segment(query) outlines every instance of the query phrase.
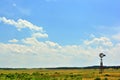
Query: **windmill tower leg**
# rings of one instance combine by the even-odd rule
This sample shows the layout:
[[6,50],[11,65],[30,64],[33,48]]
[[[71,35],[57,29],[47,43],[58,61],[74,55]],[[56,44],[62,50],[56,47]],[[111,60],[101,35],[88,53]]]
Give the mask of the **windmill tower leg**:
[[103,70],[103,64],[102,59],[101,57],[100,66],[100,72],[98,73],[102,74]]

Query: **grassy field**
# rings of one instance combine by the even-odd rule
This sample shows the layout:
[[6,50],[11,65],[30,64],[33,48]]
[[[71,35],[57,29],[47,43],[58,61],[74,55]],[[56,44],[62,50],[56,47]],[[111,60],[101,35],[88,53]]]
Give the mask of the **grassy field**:
[[58,69],[54,70],[38,69],[28,69],[26,70],[0,70],[0,80],[120,80],[120,69],[105,69],[103,74],[99,74],[99,70],[97,69],[64,69],[56,70]]

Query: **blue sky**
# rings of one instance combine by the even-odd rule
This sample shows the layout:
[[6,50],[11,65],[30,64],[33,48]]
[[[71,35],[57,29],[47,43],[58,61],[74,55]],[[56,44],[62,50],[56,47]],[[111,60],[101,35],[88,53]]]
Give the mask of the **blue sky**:
[[[45,67],[74,66],[82,66],[99,65],[99,58],[98,56],[100,52],[104,52],[107,56],[105,58],[105,65],[119,65],[119,57],[120,40],[119,35],[120,37],[120,15],[119,17],[120,11],[120,1],[118,0],[63,0],[33,0],[35,1],[29,0],[1,0],[0,5],[0,62],[1,66],[0,67]],[[39,64],[37,63],[40,62]]]

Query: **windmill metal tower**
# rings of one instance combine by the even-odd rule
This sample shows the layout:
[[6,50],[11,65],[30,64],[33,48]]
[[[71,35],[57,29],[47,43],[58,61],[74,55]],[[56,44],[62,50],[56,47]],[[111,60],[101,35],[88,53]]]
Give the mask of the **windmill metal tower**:
[[102,53],[99,54],[100,60],[100,72],[98,73],[102,74],[103,72],[103,62],[102,58],[107,55],[104,54]]

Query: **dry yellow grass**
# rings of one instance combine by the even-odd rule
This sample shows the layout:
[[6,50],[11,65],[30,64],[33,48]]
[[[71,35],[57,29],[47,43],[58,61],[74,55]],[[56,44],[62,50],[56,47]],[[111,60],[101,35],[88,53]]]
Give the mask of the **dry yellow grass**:
[[13,73],[27,73],[32,74],[34,72],[38,72],[43,74],[47,74],[45,73],[52,75],[56,73],[59,73],[59,75],[57,75],[58,77],[66,75],[78,75],[82,76],[82,80],[93,80],[98,77],[102,79],[103,80],[106,78],[109,80],[120,80],[120,69],[105,69],[103,74],[99,74],[99,69],[63,69],[59,70],[55,69],[57,70],[53,70],[39,69],[28,69],[26,70],[0,70],[0,73],[6,73],[4,74]]

